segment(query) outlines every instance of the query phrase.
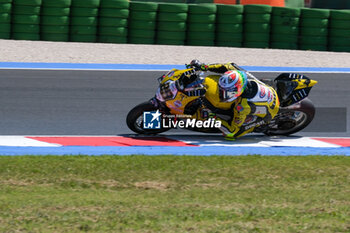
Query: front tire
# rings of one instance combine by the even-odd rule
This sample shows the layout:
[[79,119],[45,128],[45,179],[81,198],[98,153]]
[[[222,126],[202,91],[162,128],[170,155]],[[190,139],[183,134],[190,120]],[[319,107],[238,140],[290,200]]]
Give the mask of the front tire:
[[140,134],[156,134],[164,132],[169,130],[169,128],[163,129],[165,128],[157,129],[144,129],[143,126],[143,113],[146,111],[155,111],[159,108],[156,108],[153,104],[148,101],[140,104],[136,106],[132,109],[129,112],[127,116],[126,121],[128,128],[134,132]]

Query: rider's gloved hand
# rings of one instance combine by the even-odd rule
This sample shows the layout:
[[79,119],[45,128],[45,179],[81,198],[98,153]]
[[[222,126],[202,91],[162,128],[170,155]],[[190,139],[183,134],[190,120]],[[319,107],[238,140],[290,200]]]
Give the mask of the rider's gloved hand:
[[203,71],[208,71],[208,65],[207,65],[203,63],[200,67],[200,70]]
[[197,69],[202,71],[206,71],[208,70],[208,66],[206,64],[202,63],[198,60],[194,59],[196,60],[192,60],[190,64],[186,66],[188,67],[192,67],[197,68]]

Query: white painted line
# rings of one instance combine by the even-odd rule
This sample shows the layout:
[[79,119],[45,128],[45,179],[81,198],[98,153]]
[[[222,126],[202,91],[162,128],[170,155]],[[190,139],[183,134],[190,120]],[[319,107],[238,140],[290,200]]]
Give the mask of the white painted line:
[[237,139],[233,141],[228,141],[224,139],[220,140],[207,140],[204,138],[197,139],[195,138],[187,137],[184,140],[179,137],[174,137],[170,136],[169,138],[182,141],[186,143],[191,144],[197,145],[203,147],[213,146],[224,147],[294,147],[329,148],[340,148],[341,146],[334,144],[312,139],[311,137],[302,137],[298,138],[288,137],[244,137]]
[[4,146],[23,147],[60,147],[61,145],[43,142],[25,137],[26,136],[0,136],[0,146]]
[[332,147],[333,148],[338,148],[342,146],[324,142],[318,140],[314,140],[308,137],[301,137],[303,138],[291,139],[293,138],[285,139],[277,139],[273,138],[269,141],[263,141],[259,143],[265,145],[272,147],[280,146],[299,147],[305,147],[324,148],[328,148]]

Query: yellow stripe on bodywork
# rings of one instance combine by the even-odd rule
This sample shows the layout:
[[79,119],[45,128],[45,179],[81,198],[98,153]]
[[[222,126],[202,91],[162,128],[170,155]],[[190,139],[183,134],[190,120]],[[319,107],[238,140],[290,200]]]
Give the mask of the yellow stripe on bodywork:
[[296,90],[303,89],[309,87],[311,87],[318,83],[317,81],[313,80],[300,79],[298,80],[292,80],[298,83],[298,86],[294,89]]

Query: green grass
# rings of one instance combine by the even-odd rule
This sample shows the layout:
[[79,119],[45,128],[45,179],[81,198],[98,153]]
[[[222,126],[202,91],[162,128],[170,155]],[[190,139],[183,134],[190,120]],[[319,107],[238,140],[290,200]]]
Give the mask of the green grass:
[[0,232],[181,232],[331,232],[350,232],[350,157],[335,156],[279,157],[246,156],[242,157],[156,156],[104,156],[100,157],[78,156],[26,156],[24,157],[0,157]]

